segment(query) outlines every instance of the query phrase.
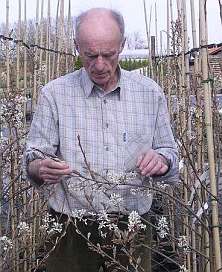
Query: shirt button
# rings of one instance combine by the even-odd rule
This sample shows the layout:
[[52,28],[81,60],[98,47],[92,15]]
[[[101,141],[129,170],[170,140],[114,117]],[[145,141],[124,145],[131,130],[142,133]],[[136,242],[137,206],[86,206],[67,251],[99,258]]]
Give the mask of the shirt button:
[[109,151],[109,147],[107,146],[105,146],[105,150],[108,151]]
[[105,98],[103,102],[104,102],[105,105],[107,102],[107,100]]
[[105,125],[107,129],[109,126],[109,124],[107,123]]

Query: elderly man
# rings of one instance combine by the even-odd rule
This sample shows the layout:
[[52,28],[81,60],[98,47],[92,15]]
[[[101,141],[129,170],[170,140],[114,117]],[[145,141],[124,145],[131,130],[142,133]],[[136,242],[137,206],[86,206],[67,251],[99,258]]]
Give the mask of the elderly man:
[[[54,214],[72,216],[74,212],[84,209],[86,218],[105,209],[108,214],[117,214],[126,215],[133,211],[144,217],[150,209],[153,196],[132,193],[128,184],[114,186],[112,192],[99,191],[99,185],[96,191],[91,188],[93,176],[85,183],[85,187],[81,187],[81,180],[77,177],[67,178],[72,175],[74,170],[85,176],[89,174],[89,165],[91,170],[104,176],[110,173],[127,173],[136,168],[142,178],[131,178],[131,182],[138,186],[149,185],[148,181],[151,176],[154,182],[161,180],[168,182],[176,181],[178,172],[177,157],[177,151],[170,125],[165,98],[163,92],[155,82],[146,77],[122,70],[118,64],[118,58],[125,44],[123,17],[116,11],[101,8],[96,8],[83,13],[77,18],[75,46],[82,60],[84,68],[50,82],[42,89],[31,127],[27,143],[26,159],[28,175],[34,184],[51,190],[49,197],[49,207]],[[86,241],[73,230],[71,236],[68,231],[59,243],[49,259],[47,271],[97,271],[104,261],[97,253],[88,249]],[[114,192],[120,196],[123,204],[117,208],[107,204],[111,193]],[[98,232],[95,224],[83,225],[81,231],[85,234]],[[120,263],[119,271],[124,271],[124,266],[129,268],[131,263],[123,263],[118,259]],[[52,158],[43,156],[42,154],[51,154]],[[94,236],[95,244],[99,237]],[[146,257],[143,253],[142,263]]]

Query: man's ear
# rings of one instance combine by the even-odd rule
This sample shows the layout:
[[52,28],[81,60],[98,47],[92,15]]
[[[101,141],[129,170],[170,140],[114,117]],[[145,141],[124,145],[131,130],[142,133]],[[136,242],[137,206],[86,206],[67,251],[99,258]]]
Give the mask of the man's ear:
[[126,39],[127,38],[124,38],[121,44],[120,51],[121,53],[125,45]]

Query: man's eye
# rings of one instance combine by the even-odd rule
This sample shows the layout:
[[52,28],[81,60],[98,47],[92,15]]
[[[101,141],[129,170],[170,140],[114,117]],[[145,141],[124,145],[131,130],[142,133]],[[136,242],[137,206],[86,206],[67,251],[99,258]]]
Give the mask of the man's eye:
[[112,56],[116,56],[114,55],[117,53],[114,52],[110,53],[104,54],[104,57],[109,58],[114,57]]
[[89,58],[93,59],[99,57],[97,55],[93,55],[87,54],[86,57]]

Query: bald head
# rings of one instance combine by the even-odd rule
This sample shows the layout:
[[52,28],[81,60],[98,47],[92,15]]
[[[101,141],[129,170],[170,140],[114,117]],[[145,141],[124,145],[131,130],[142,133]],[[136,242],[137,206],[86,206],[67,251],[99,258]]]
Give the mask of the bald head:
[[76,39],[77,43],[82,37],[79,36],[86,34],[83,32],[87,32],[87,36],[88,35],[92,34],[93,36],[97,35],[98,32],[100,36],[104,34],[102,33],[110,34],[110,36],[117,33],[117,31],[120,38],[120,42],[124,42],[124,33],[125,31],[124,20],[121,14],[111,9],[101,8],[93,8],[79,15],[76,20],[76,26],[75,31]]
[[105,91],[111,90],[112,88],[116,86],[118,79],[118,73],[117,68],[119,55],[123,49],[125,40],[124,37],[124,24],[122,16],[116,12],[108,9],[101,8],[91,9],[77,17],[75,45],[81,59],[84,67],[92,81]]

